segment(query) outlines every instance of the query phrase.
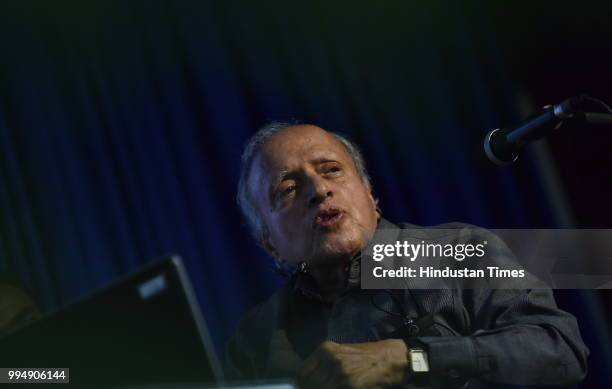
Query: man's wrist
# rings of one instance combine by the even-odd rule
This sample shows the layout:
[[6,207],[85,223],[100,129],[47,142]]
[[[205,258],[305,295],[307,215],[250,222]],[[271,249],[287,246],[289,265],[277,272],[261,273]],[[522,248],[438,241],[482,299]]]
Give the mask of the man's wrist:
[[423,386],[428,384],[430,379],[430,372],[429,353],[426,346],[415,338],[404,339],[407,349],[407,354],[408,365],[406,373],[407,381],[418,386]]
[[408,349],[408,356],[410,375],[422,375],[430,372],[428,355],[427,351],[422,348],[414,347]]

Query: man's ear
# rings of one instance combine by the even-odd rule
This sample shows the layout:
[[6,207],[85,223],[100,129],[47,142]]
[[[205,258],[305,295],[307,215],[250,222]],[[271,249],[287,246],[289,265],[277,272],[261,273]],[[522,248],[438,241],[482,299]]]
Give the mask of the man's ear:
[[271,241],[271,237],[269,231],[266,227],[263,227],[261,235],[261,245],[267,253],[273,257],[275,259],[279,259],[279,257],[278,252],[274,246]]
[[382,211],[379,206],[379,200],[377,196],[375,195],[373,191],[370,191],[369,196],[375,208],[375,210],[377,214],[377,220],[381,220],[380,219],[382,216]]

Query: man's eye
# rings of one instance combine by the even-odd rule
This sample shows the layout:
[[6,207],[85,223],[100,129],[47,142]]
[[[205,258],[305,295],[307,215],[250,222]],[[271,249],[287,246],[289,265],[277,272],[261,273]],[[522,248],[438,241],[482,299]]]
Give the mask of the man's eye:
[[296,188],[294,187],[296,186],[292,185],[285,188],[281,191],[281,196],[284,197],[285,197],[294,193]]
[[341,170],[339,166],[332,166],[326,169],[325,168],[325,173],[331,173],[331,174],[340,172]]

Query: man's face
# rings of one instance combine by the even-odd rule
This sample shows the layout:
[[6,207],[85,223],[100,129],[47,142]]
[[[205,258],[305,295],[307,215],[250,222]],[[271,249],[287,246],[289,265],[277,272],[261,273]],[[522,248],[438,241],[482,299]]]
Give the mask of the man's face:
[[371,236],[377,225],[376,205],[369,189],[358,174],[352,158],[342,143],[321,128],[310,125],[298,125],[284,129],[266,142],[254,160],[249,177],[248,186],[251,197],[266,228],[263,245],[272,255],[293,264],[305,261],[312,265],[335,259],[344,259],[357,253]]

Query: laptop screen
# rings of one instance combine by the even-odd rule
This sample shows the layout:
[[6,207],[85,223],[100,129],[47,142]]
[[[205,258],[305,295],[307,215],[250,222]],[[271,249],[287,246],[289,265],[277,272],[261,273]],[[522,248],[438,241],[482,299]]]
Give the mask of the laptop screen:
[[46,317],[39,321],[0,340],[0,366],[16,368],[34,367],[57,368],[69,368],[70,382],[76,384],[99,385],[161,383],[168,382],[218,382],[222,377],[222,372],[206,327],[181,260],[178,256],[170,256],[147,266]]

